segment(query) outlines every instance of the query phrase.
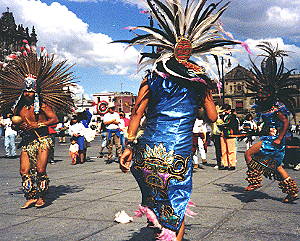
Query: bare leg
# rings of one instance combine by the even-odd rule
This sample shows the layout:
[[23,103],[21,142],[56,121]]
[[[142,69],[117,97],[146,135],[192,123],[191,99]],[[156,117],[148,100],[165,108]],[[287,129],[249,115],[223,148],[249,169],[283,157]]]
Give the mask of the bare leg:
[[286,171],[282,166],[278,166],[280,167],[277,167],[277,171],[279,172],[283,179],[283,180],[289,177],[289,175]]
[[[29,172],[30,170],[30,163],[29,158],[27,152],[23,151],[22,150],[20,157],[20,173],[22,177],[22,182],[26,182],[26,184],[25,185],[23,183],[23,187],[26,194],[25,195],[29,194],[28,195],[28,198],[24,205],[20,207],[22,208],[20,209],[25,209],[29,207],[37,202],[37,200],[36,198],[30,197],[31,192],[33,189],[33,183],[31,179],[30,178]],[[24,186],[25,186],[27,187],[25,188]],[[26,181],[25,179],[26,177]]]
[[182,241],[184,235],[185,229],[185,222],[183,221],[181,226],[176,237],[176,240],[178,241]]
[[79,153],[79,155],[80,163],[84,163],[84,159],[85,153],[84,155],[84,150],[80,150]]
[[247,164],[251,161],[253,155],[259,152],[262,144],[262,141],[259,142],[251,146],[245,153],[245,160]]
[[[37,188],[40,190],[39,191],[45,192],[48,188],[48,184],[49,182],[48,178],[46,174],[46,169],[48,161],[48,158],[51,150],[47,149],[39,149],[39,151],[37,159],[37,165],[38,179],[40,174],[41,175],[43,176],[42,178],[46,177],[46,180],[40,180],[38,181],[39,183],[37,184],[41,186]],[[41,207],[45,205],[45,200],[43,196],[40,196],[37,201],[36,205],[34,206],[38,207]]]
[[23,151],[22,151],[20,155],[20,172],[21,176],[23,174],[29,174],[30,167],[30,163],[29,158],[27,152]]

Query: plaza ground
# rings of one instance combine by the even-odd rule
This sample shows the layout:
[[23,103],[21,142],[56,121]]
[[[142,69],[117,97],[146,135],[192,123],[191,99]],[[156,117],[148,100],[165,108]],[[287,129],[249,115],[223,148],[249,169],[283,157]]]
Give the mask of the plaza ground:
[[[72,166],[68,153],[68,144],[56,143],[55,155],[56,165],[48,165],[48,173],[51,180],[49,192],[47,199],[47,206],[41,209],[31,208],[24,210],[19,209],[25,200],[20,188],[19,159],[0,158],[0,237],[0,241],[29,240],[45,241],[64,240],[82,240],[89,241],[93,240],[106,241],[148,241],[153,240],[153,230],[146,227],[146,218],[136,219],[130,224],[119,224],[114,222],[114,214],[121,210],[125,210],[131,217],[138,206],[141,199],[139,190],[135,181],[131,174],[122,174],[117,163],[106,164],[104,158],[97,158],[99,145],[98,136],[88,150],[89,161],[82,165]],[[192,199],[197,205],[193,210],[199,214],[193,218],[186,217],[185,241],[217,241],[222,240],[245,241],[252,240],[266,241],[275,240],[282,241],[287,240],[292,241],[300,240],[300,199],[293,204],[280,203],[284,195],[280,190],[276,181],[264,179],[262,188],[253,192],[244,192],[242,188],[247,185],[245,178],[246,167],[243,158],[245,143],[239,143],[237,168],[235,171],[219,170],[213,168],[215,163],[213,146],[209,146],[208,155],[208,162],[213,165],[197,170],[194,174],[194,185]],[[289,174],[300,184],[300,172],[288,169]],[[0,156],[4,156],[3,139],[1,139],[1,147]]]

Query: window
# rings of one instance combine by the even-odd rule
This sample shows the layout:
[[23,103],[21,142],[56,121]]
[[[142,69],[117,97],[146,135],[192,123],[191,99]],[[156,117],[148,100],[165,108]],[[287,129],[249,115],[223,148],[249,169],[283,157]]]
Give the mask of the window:
[[236,103],[235,107],[236,105],[236,110],[238,113],[243,111],[243,101],[242,100],[236,101],[235,105]]

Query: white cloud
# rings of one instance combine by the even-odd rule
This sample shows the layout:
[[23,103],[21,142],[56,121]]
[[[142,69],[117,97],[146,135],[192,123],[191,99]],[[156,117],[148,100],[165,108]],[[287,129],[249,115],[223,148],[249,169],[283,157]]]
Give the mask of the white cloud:
[[[101,33],[93,33],[88,30],[88,24],[79,19],[75,14],[67,9],[67,7],[55,2],[50,5],[43,3],[39,0],[10,0],[9,6],[15,17],[17,23],[21,23],[25,26],[35,26],[39,38],[38,46],[47,46],[48,52],[55,53],[61,57],[66,58],[78,65],[92,66],[96,66],[110,74],[114,74],[115,69],[121,70],[117,74],[126,74],[131,73],[136,66],[136,60],[138,57],[138,51],[133,48],[127,49],[124,55],[125,44],[109,44],[113,40],[108,36]],[[0,8],[5,9],[7,6],[7,0],[0,0]]]
[[289,25],[293,25],[298,23],[299,21],[299,12],[297,12],[293,9],[281,8],[277,6],[275,6],[270,8],[269,8],[266,13],[268,17],[268,20],[271,22]]
[[[255,46],[263,41],[266,41],[272,43],[273,47],[278,46],[278,48],[289,52],[288,55],[290,56],[284,58],[285,67],[288,69],[295,69],[298,74],[300,70],[300,47],[297,46],[292,44],[286,44],[282,38],[270,38],[268,39],[247,39],[245,42],[247,43],[253,54],[247,57],[247,53],[244,51],[237,53],[233,54],[236,59],[235,63],[237,64],[238,63],[243,66],[247,68],[251,67],[250,64],[249,57],[253,60],[255,60],[257,55],[263,53],[261,52],[264,52]],[[257,62],[254,62],[259,64],[260,60],[258,59],[257,58]],[[242,49],[242,46],[238,48]]]
[[232,32],[241,39],[255,38],[253,39],[281,37],[295,42],[299,41],[300,37],[299,25],[300,25],[300,0],[279,0],[273,1],[251,0],[232,0],[226,12],[225,10],[224,17],[222,20],[225,24],[225,28]]

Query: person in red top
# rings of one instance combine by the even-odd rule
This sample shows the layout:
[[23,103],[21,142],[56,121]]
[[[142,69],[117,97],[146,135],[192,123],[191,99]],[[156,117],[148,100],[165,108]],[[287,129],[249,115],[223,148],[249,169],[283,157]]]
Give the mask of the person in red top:
[[52,147],[50,148],[49,153],[48,163],[53,164],[55,164],[54,156],[55,140],[56,133],[57,133],[55,129],[57,125],[58,124],[53,124],[55,125],[48,126],[49,137],[50,137],[53,143]]
[[126,141],[127,139],[127,131],[130,121],[131,120],[125,117],[125,113],[122,111],[119,112],[119,113],[121,121],[120,123],[121,135],[121,140],[122,148],[124,151]]

